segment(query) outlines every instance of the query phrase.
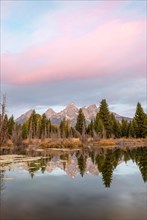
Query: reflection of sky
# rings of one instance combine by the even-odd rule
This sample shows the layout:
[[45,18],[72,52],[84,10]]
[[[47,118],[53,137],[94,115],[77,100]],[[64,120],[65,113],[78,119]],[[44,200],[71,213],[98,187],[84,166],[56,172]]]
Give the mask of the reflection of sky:
[[[125,162],[127,163],[123,162],[122,162],[118,165],[117,166],[115,170],[113,171],[113,175],[132,175],[139,172],[139,169],[137,165],[130,160],[130,161]],[[57,167],[58,168],[56,168],[50,173],[49,174],[46,170],[45,174],[48,174],[54,176],[58,176],[67,175],[67,173],[63,170],[62,169]],[[37,173],[38,177],[40,173],[41,176],[43,174],[39,172],[38,172]],[[87,175],[89,175],[87,174],[91,175],[91,173],[84,173]],[[36,176],[36,173],[35,174]]]
[[50,175],[55,176],[59,176],[66,175],[66,172],[59,168],[55,168],[50,174]]
[[145,220],[145,212],[146,208],[145,205],[146,197],[145,195],[146,189],[139,170],[137,166],[130,161],[126,164],[124,163],[120,163],[113,173],[111,187],[107,188],[103,185],[102,176],[84,175],[83,179],[80,175],[76,175],[75,181],[68,177],[64,171],[59,168],[55,168],[50,174],[46,171],[43,175],[41,171],[37,171],[32,179],[28,172],[22,170],[22,172],[17,169],[5,172],[5,176],[13,178],[14,179],[5,181],[5,189],[2,193],[2,215],[6,217],[5,219],[16,219],[14,220],[27,219],[26,215],[31,219],[40,220],[44,219],[43,216],[50,217],[50,219],[63,220],[78,220],[82,219],[87,220],[137,220]]
[[[140,172],[138,166],[130,160],[125,163],[124,161],[122,162],[118,165],[117,166],[113,172],[113,175],[132,175],[136,173]],[[6,171],[5,176],[6,177],[10,175],[14,177],[12,178],[21,178],[29,175],[29,171],[20,166],[16,164],[14,168],[9,171]],[[44,175],[57,176],[67,175],[67,173],[62,169],[58,167],[56,167],[50,172],[46,171],[43,173],[42,174],[41,169],[35,172],[34,175],[35,176],[40,176]],[[85,173],[86,175],[90,175],[92,173]]]
[[123,162],[117,166],[118,167],[114,170],[113,174],[116,175],[130,175],[138,172],[139,169],[137,165],[131,161],[126,162],[128,163]]

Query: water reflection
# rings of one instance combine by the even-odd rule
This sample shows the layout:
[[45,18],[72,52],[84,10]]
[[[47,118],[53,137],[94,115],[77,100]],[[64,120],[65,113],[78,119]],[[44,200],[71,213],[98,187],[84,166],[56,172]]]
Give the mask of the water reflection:
[[113,172],[120,163],[124,162],[131,160],[137,164],[142,175],[144,182],[147,182],[147,148],[139,147],[141,148],[127,149],[122,149],[118,148],[112,149],[87,149],[79,151],[55,151],[32,152],[28,152],[29,156],[39,156],[40,157],[37,161],[35,157],[34,160],[18,163],[10,163],[9,166],[2,164],[1,178],[0,187],[3,190],[3,182],[4,170],[9,170],[16,167],[19,168],[20,164],[23,169],[27,170],[33,179],[37,171],[41,171],[42,173],[47,172],[51,174],[56,168],[60,168],[59,171],[62,170],[69,176],[72,178],[76,177],[79,172],[82,177],[87,174],[98,175],[101,173],[104,186],[106,187],[110,187],[113,179]]

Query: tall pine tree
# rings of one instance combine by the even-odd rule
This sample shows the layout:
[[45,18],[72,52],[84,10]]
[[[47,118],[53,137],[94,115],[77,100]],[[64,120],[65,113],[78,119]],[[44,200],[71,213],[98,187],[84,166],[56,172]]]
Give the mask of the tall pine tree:
[[84,132],[85,134],[86,122],[85,117],[83,113],[81,107],[79,110],[78,118],[77,116],[76,130],[82,135]]
[[102,137],[103,130],[104,128],[103,123],[100,117],[100,115],[98,112],[94,121],[94,129],[96,133],[99,137]]
[[129,123],[127,122],[128,121],[123,118],[121,122],[121,131],[122,137],[128,137],[129,135]]
[[119,121],[117,121],[113,113],[111,113],[111,123],[113,136],[116,138],[120,138],[121,136],[121,127]]
[[10,139],[11,139],[14,127],[15,124],[13,115],[9,118],[8,123],[8,134]]
[[108,107],[108,105],[105,99],[103,99],[100,104],[100,108],[99,112],[100,118],[102,121],[104,126],[103,137],[110,138],[111,136],[111,129],[112,131],[111,127],[111,123],[110,114]]
[[137,139],[138,138],[140,138],[144,137],[144,128],[145,114],[142,107],[140,103],[138,102],[137,104],[136,111],[134,119],[136,123],[135,131]]
[[145,114],[145,117],[143,127],[143,137],[147,137],[147,114]]

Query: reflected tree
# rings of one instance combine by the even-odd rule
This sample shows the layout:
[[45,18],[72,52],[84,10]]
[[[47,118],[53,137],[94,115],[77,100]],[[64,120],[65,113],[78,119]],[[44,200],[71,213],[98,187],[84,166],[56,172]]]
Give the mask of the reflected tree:
[[138,148],[134,150],[136,155],[135,156],[135,161],[139,168],[142,175],[142,177],[145,183],[146,181],[147,183],[147,148],[141,148],[143,147],[139,148]]
[[[77,163],[74,163],[75,167],[75,169],[79,169],[79,171],[82,177],[83,177],[86,170],[87,160],[88,157],[92,159],[89,161],[98,166],[97,167],[97,168],[102,175],[103,182],[105,186],[106,187],[110,187],[112,180],[113,172],[120,162],[127,161],[131,160],[136,163],[139,168],[143,178],[144,182],[147,182],[147,148],[145,147],[140,147],[138,148],[132,148],[134,149],[127,148],[119,149],[121,148],[105,149],[100,149],[94,150],[96,149],[90,149],[79,151],[67,153],[63,152],[61,153],[53,152],[44,155],[46,155],[45,157],[43,154],[41,159],[27,162],[28,170],[32,179],[34,176],[35,172],[40,171],[44,173],[47,167],[48,166],[49,166],[48,162],[52,160],[56,163],[56,160],[60,160],[61,164],[63,164],[63,168],[65,171],[68,160],[70,162],[71,159],[75,160],[75,155],[77,159]],[[1,170],[1,174],[0,176],[2,180],[3,178],[3,174]],[[3,184],[1,181],[0,186],[2,189]],[[34,156],[34,157],[39,155],[36,154],[32,155]],[[91,168],[93,169],[92,165]],[[95,170],[95,165],[94,167]]]
[[103,182],[105,186],[106,187],[110,187],[111,182],[112,180],[112,176],[114,168],[113,161],[114,163],[113,157],[114,159],[114,155],[111,149],[107,154],[105,160],[105,161],[102,167],[102,172]]
[[5,187],[4,182],[4,175],[5,171],[4,170],[0,170],[0,193],[3,189],[4,190]]
[[87,159],[82,153],[77,159],[78,165],[80,172],[80,173],[83,178],[86,168],[86,159]]
[[91,159],[94,165],[95,161],[95,155],[94,151],[89,151],[89,156]]
[[41,166],[40,165],[40,160],[35,160],[37,161],[32,161],[27,163],[28,166],[28,170],[32,178],[34,177],[35,172],[39,170]]
[[104,164],[105,160],[105,154],[100,153],[99,155],[98,153],[95,159],[95,163],[97,164],[97,169],[98,167],[99,172],[102,172],[102,168]]

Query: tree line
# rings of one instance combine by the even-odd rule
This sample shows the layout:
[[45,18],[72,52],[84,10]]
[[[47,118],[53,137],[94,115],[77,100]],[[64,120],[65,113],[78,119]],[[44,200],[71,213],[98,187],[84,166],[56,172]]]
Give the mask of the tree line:
[[119,138],[123,137],[128,138],[145,138],[147,135],[147,115],[144,111],[140,103],[138,102],[136,107],[136,111],[133,119],[129,121],[123,119],[120,121],[116,120],[114,114],[109,112],[108,104],[104,98],[100,103],[99,111],[94,119],[87,125],[86,120],[81,108],[79,110],[76,123],[75,125],[72,125],[70,120],[65,119],[61,120],[60,125],[53,125],[50,119],[47,118],[45,114],[41,115],[37,113],[33,110],[32,114],[28,120],[22,124],[15,123],[13,115],[9,118],[6,113],[6,102],[5,97],[1,105],[0,124],[0,144],[3,145],[7,140],[11,140],[14,144],[18,145],[22,143],[22,140],[27,139],[31,140],[36,138],[44,140],[46,138],[73,138],[71,137],[80,138],[83,142],[87,137],[96,138]]

